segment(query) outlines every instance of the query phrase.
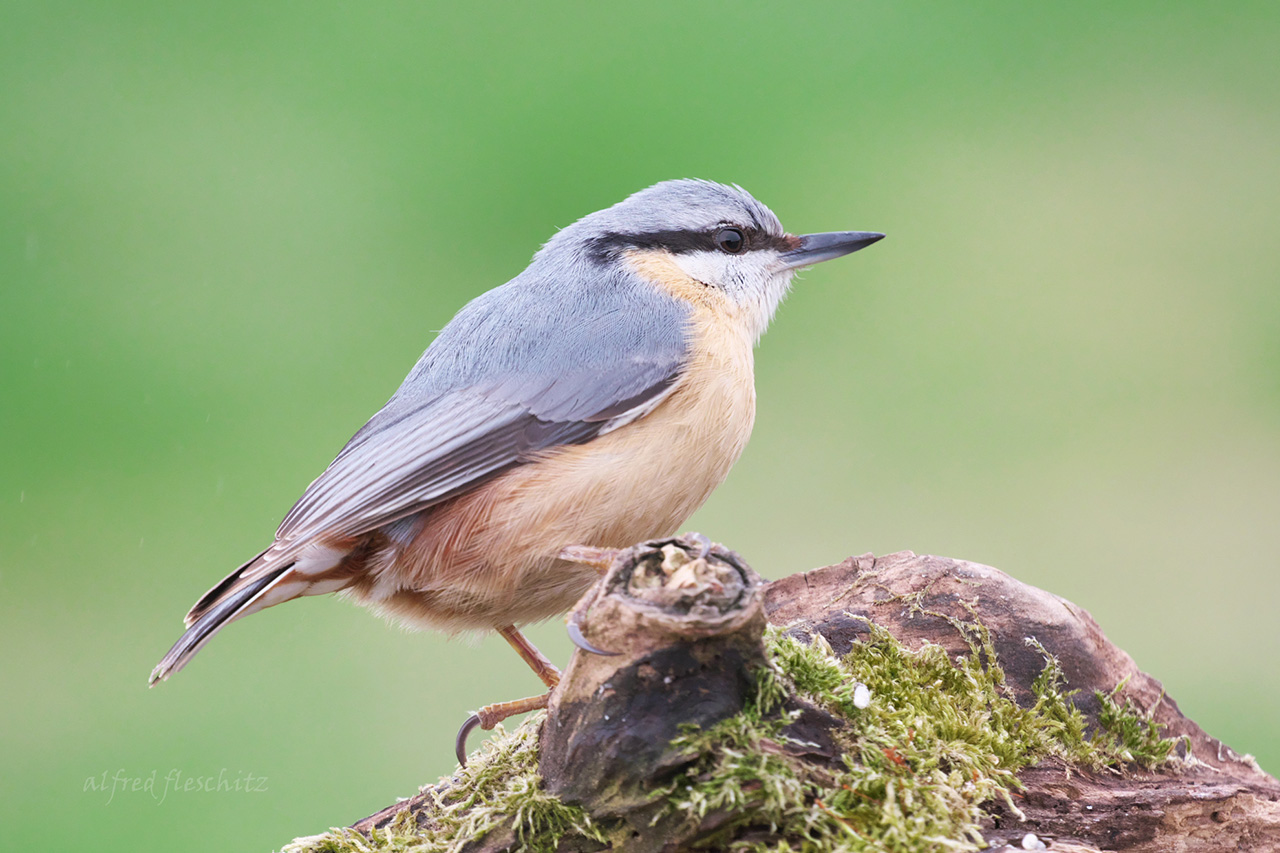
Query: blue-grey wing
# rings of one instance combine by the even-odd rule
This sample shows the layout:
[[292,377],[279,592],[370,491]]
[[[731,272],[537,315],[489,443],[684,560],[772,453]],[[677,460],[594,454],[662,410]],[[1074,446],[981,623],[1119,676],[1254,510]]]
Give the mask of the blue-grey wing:
[[671,390],[686,364],[687,313],[678,303],[661,297],[644,283],[623,278],[596,280],[604,292],[581,292],[550,299],[544,283],[524,276],[473,301],[442,331],[389,402],[355,436],[290,511],[277,532],[277,550],[319,536],[356,536],[466,491],[552,447],[584,443],[622,422],[643,414]]

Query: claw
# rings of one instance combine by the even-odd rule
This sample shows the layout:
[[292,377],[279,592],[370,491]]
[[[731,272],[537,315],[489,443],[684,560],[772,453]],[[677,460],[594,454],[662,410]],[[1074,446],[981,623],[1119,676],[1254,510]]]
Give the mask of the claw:
[[455,752],[461,767],[465,768],[467,764],[467,741],[470,734],[473,730],[481,725],[481,719],[479,715],[473,713],[462,725],[457,734],[455,742]]
[[713,544],[707,536],[698,532],[691,532],[686,536],[699,544],[699,550],[694,559],[706,559],[712,550]]
[[461,766],[466,768],[466,742],[469,735],[477,727],[487,731],[513,716],[547,708],[550,698],[550,693],[537,696],[487,705],[471,715],[460,728],[455,741],[455,752]]
[[567,623],[566,628],[568,636],[574,645],[586,652],[603,656],[617,656],[620,652],[607,651],[596,647],[586,640],[576,619],[570,619]]

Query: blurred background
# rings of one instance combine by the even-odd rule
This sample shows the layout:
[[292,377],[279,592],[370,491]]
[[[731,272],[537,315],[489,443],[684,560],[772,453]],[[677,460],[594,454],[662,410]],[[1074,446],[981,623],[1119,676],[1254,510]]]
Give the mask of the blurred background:
[[[11,849],[265,849],[360,818],[452,770],[452,736],[470,708],[535,692],[538,683],[498,638],[473,644],[405,633],[338,599],[307,599],[233,625],[171,682],[148,692],[146,675],[181,631],[181,615],[205,589],[265,545],[291,502],[395,388],[433,335],[466,300],[516,274],[553,230],[663,178],[694,176],[743,184],[795,231],[881,229],[883,244],[804,274],[757,352],[759,412],[753,441],[732,476],[688,526],[732,546],[770,578],[838,561],[851,554],[907,549],[985,562],[1081,604],[1210,733],[1279,770],[1280,463],[1280,9],[1271,4],[1025,3],[594,4],[6,3],[0,6],[0,501],[0,821]],[[568,659],[562,624],[532,631],[553,659]],[[187,778],[220,777],[242,790],[183,791]]]

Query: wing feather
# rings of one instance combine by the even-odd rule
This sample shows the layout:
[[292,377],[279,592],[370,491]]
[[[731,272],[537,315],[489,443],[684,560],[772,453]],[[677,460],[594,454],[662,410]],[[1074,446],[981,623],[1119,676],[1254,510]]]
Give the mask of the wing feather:
[[633,276],[603,271],[580,292],[547,286],[535,264],[519,278],[474,300],[455,317],[426,352],[390,401],[358,432],[285,517],[266,561],[276,563],[316,536],[357,536],[460,494],[554,446],[580,444],[647,413],[676,386],[685,364],[687,311]]

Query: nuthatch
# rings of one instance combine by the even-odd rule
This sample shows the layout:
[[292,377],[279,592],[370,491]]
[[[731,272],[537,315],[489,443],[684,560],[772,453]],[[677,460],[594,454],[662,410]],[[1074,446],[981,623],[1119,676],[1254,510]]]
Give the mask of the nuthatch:
[[[598,577],[594,568],[560,558],[567,545],[619,548],[674,533],[724,479],[748,440],[755,414],[753,348],[784,297],[796,269],[858,251],[884,235],[852,231],[790,236],[769,209],[738,187],[691,179],[659,183],[565,228],[551,238],[519,276],[471,301],[443,328],[387,404],[360,429],[287,514],[269,547],[211,588],[186,615],[187,630],[150,675],[152,684],[180,670],[224,625],[266,607],[304,596],[338,592],[411,625],[451,631],[498,630],[550,689],[560,678],[557,670],[516,628],[567,611]],[[487,707],[471,720],[489,727],[507,715],[545,706],[545,696]]]

